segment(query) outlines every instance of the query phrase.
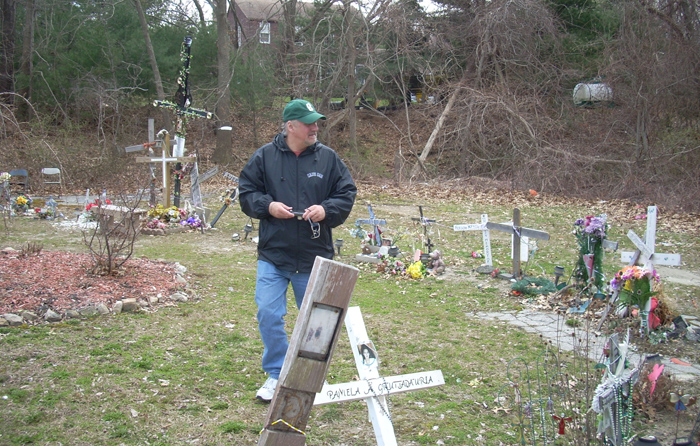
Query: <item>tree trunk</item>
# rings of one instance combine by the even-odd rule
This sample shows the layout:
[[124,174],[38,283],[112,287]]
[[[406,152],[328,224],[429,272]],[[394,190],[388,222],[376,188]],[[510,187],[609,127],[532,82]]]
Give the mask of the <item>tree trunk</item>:
[[[145,14],[140,0],[133,0],[135,7],[136,7],[146,46],[154,77],[154,81],[156,89],[157,98],[160,100],[165,100],[165,95],[163,85],[154,51],[149,32]],[[161,113],[164,127],[170,130],[172,126],[169,114],[166,109],[161,109]]]
[[21,62],[20,67],[20,71],[24,77],[26,85],[22,85],[19,94],[25,98],[27,102],[19,102],[18,109],[19,114],[23,119],[28,120],[29,116],[29,107],[27,101],[31,104],[32,96],[33,68],[34,36],[35,14],[35,0],[27,0],[26,7],[26,15],[23,32],[23,41]]
[[[229,35],[229,25],[226,17],[228,4],[227,0],[217,0],[215,3],[215,14],[217,30],[217,65],[218,69],[217,80],[217,99],[216,110],[217,128],[231,125],[231,96],[230,91],[231,69],[230,59],[231,57],[231,43]],[[228,164],[231,160],[231,139],[221,138],[212,156],[212,161],[219,164]],[[224,131],[224,135],[230,135],[230,132]]]
[[[2,25],[2,30],[0,39],[0,93],[7,92],[14,92],[14,51],[15,47],[14,40],[16,0],[2,0],[0,11],[0,22]],[[9,103],[13,102],[13,95],[6,95],[3,100]]]
[[356,129],[357,119],[355,106],[356,84],[356,75],[355,71],[357,54],[356,56],[355,39],[353,28],[353,11],[350,1],[344,3],[345,8],[346,46],[348,50],[347,71],[348,75],[347,80],[347,101],[348,115],[349,145],[354,152],[357,152],[357,138]]
[[283,54],[280,59],[284,64],[281,71],[288,70],[287,78],[291,80],[291,91],[290,95],[292,99],[297,98],[303,98],[303,91],[300,85],[300,78],[299,74],[295,48],[296,32],[296,18],[297,0],[290,0],[285,2],[283,7],[284,19],[283,50]]
[[454,104],[460,88],[456,88],[449,100],[446,106],[438,120],[432,133],[421,154],[418,159],[418,161],[411,171],[411,178],[417,176],[424,164],[424,162],[427,158],[446,118],[449,114]]

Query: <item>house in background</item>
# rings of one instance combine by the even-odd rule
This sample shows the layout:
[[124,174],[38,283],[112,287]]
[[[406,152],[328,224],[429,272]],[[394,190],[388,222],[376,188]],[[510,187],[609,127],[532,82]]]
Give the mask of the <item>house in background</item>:
[[[252,41],[258,42],[261,44],[271,44],[273,40],[279,37],[279,24],[283,19],[283,0],[235,0],[233,3],[233,8],[228,11],[228,19],[232,29],[236,31],[236,44],[239,49],[246,43]],[[297,10],[302,11],[308,9],[313,8],[313,4],[297,1]]]

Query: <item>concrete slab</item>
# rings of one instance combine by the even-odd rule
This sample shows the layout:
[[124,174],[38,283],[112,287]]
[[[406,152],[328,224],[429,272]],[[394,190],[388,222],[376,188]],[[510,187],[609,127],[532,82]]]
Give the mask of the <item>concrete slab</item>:
[[663,281],[667,281],[683,285],[694,286],[700,287],[700,273],[693,271],[684,270],[674,267],[655,265],[655,269]]
[[[551,341],[553,345],[562,351],[575,351],[586,356],[593,361],[599,361],[603,354],[603,349],[607,341],[606,337],[591,334],[587,335],[584,329],[568,327],[565,323],[566,317],[557,314],[527,310],[517,312],[479,312],[473,314],[478,318],[491,321],[497,321],[520,328],[527,332],[540,335],[546,340]],[[686,366],[676,364],[665,358],[661,358],[658,362],[666,366],[664,372],[670,374],[680,381],[687,381],[700,379],[700,364],[693,364]],[[642,358],[641,354],[630,350],[629,357],[631,363],[639,363]]]

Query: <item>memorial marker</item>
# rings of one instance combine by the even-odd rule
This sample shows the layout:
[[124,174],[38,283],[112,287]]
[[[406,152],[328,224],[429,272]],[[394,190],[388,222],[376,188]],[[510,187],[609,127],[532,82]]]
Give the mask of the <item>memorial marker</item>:
[[160,131],[158,137],[163,136],[163,142],[161,156],[159,157],[136,157],[136,163],[161,163],[162,167],[163,187],[163,205],[166,209],[170,207],[170,180],[169,163],[173,163],[189,162],[194,159],[191,157],[172,157],[168,156],[168,152],[170,144],[169,134],[165,129]]
[[378,226],[384,226],[387,224],[386,220],[376,218],[372,208],[372,204],[368,204],[369,219],[356,219],[356,225],[364,224],[368,224],[373,226],[373,236],[376,246],[382,246],[382,241],[381,232]]
[[419,222],[420,225],[423,226],[423,236],[425,240],[424,244],[427,248],[427,252],[429,253],[432,251],[432,247],[435,246],[432,242],[429,236],[429,229],[428,229],[431,224],[436,222],[436,220],[424,217],[423,206],[419,206],[420,217],[418,218],[415,217],[411,220]]
[[522,227],[520,224],[520,210],[516,207],[513,212],[513,220],[512,225],[492,223],[490,222],[486,223],[486,227],[491,230],[496,230],[512,234],[513,277],[519,279],[521,276],[521,270],[520,266],[521,260],[521,239],[524,237],[529,237],[542,240],[549,240],[549,234],[543,231]]
[[485,265],[492,268],[493,266],[492,254],[490,242],[490,233],[487,227],[488,219],[488,214],[481,214],[481,223],[475,224],[459,224],[453,226],[453,230],[458,232],[465,231],[482,231],[483,251],[484,251]]
[[316,257],[303,301],[290,342],[274,395],[258,442],[258,446],[304,446],[306,441],[305,430],[316,394],[321,391],[348,307],[359,273],[357,268],[320,257]]
[[379,364],[379,358],[373,343],[369,340],[361,312],[359,307],[349,307],[345,319],[345,323],[353,353],[360,380],[339,384],[325,384],[314,401],[314,405],[320,405],[358,400],[364,400],[367,404],[370,420],[373,426],[378,446],[396,446],[397,443],[387,399],[390,394],[419,390],[444,385],[444,378],[440,370],[422,372],[393,376],[381,377],[378,370]]
[[[225,201],[222,207],[218,212],[212,221],[210,225],[213,228],[225,211],[229,206],[231,204],[235,201],[238,196],[239,190],[237,186],[230,195]],[[224,172],[223,175],[226,178],[236,183],[239,183],[239,177],[236,176],[228,172]]]
[[681,266],[681,256],[677,254],[663,254],[655,252],[655,248],[657,213],[657,206],[649,206],[647,209],[647,224],[644,241],[631,230],[628,231],[627,235],[636,248],[636,252],[621,252],[621,261],[628,262],[630,266],[642,261],[644,268],[653,270],[653,264],[672,266]]
[[[175,138],[175,146],[172,153],[176,157],[183,157],[185,153],[186,125],[188,118],[202,118],[211,119],[214,115],[210,112],[190,107],[192,100],[189,80],[192,37],[186,36],[183,41],[180,53],[180,58],[182,65],[177,81],[178,85],[178,89],[175,94],[175,101],[173,102],[156,100],[152,105],[174,111],[176,115]],[[174,188],[174,205],[179,208],[180,194],[180,179],[176,176]],[[180,171],[181,167],[180,161],[176,161],[175,169]]]

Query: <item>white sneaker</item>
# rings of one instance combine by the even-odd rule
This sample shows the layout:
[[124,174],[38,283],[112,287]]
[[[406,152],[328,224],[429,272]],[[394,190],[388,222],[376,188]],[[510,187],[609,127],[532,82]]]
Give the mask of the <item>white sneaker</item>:
[[278,379],[276,379],[269,377],[265,382],[263,386],[258,390],[256,394],[256,398],[265,402],[270,402],[273,398],[276,387],[277,387]]

